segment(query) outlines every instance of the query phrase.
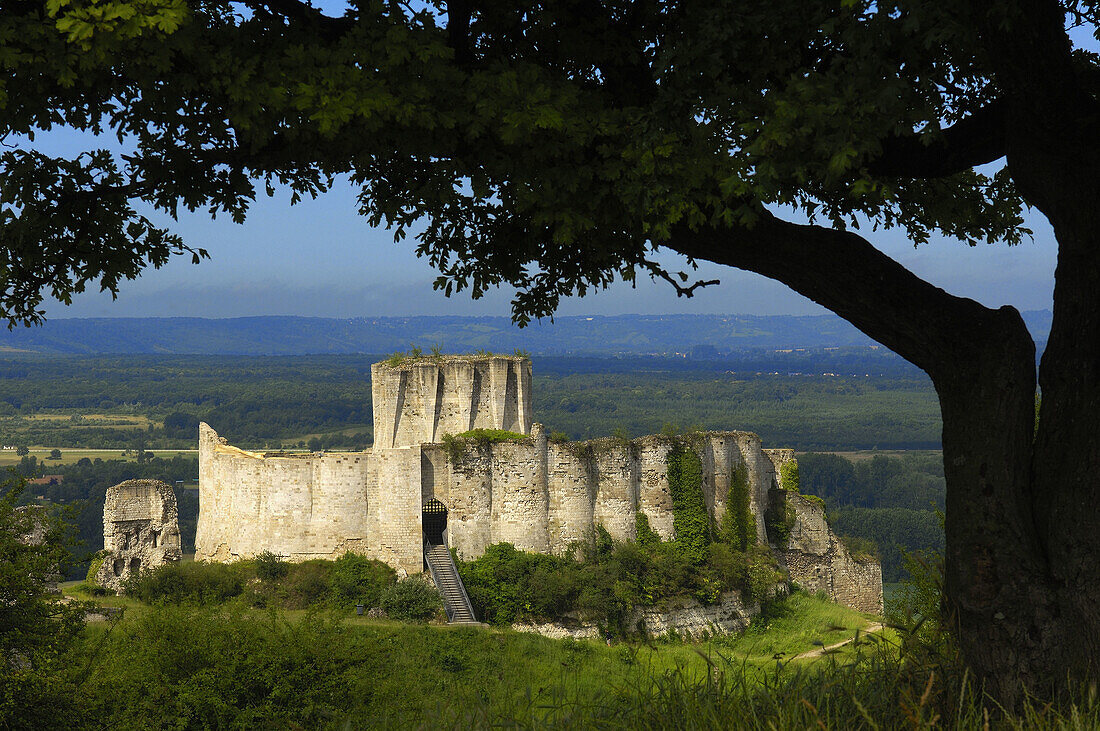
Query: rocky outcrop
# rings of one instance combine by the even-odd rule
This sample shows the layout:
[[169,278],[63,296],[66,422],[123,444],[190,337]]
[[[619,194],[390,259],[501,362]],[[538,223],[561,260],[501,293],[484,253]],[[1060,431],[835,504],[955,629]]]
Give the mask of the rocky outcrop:
[[175,496],[170,486],[158,480],[130,480],[108,488],[104,508],[104,553],[102,564],[95,575],[95,581],[104,588],[121,594],[127,580],[139,572],[179,561],[182,557]]
[[[682,598],[671,606],[655,607],[637,607],[626,621],[626,628],[652,636],[663,635],[672,630],[682,637],[697,640],[709,636],[743,631],[760,612],[760,604],[745,604],[739,591],[724,592],[716,604],[704,605],[691,598]],[[531,632],[552,638],[596,639],[600,637],[600,630],[595,623],[581,621],[575,618],[570,621],[554,622],[526,622],[513,624],[513,630]]]

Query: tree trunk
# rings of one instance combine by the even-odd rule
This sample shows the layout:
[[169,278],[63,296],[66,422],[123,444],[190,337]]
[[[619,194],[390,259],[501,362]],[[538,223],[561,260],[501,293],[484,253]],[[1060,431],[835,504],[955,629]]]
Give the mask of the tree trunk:
[[[1015,178],[1053,225],[1059,246],[1052,328],[1040,368],[1041,406],[1033,453],[1032,505],[1042,555],[1047,565],[1054,617],[1050,622],[1064,631],[1053,648],[1049,682],[1061,686],[1068,676],[1080,679],[1100,666],[1100,483],[1100,425],[1096,419],[1100,403],[1100,154],[1094,135],[1056,125],[1030,129],[1026,145],[1013,145],[1009,160]],[[1090,129],[1100,129],[1094,104]]]
[[1034,347],[1017,312],[1002,309],[984,327],[962,329],[975,335],[961,356],[932,375],[942,410],[944,471],[947,484],[944,614],[949,627],[953,629],[964,659],[992,695],[1010,708],[1018,704],[1024,687],[1038,691],[1058,659],[1051,650],[1062,644],[1064,632],[1055,620],[1057,610],[1031,511],[1035,376]]
[[[1073,275],[1059,280],[1054,330],[1043,362],[1043,401],[1038,442],[1035,438],[1035,346],[1017,311],[1009,306],[994,311],[968,299],[955,297],[915,277],[853,233],[797,225],[767,218],[748,231],[677,232],[675,248],[687,255],[758,272],[782,282],[842,316],[869,335],[925,370],[931,376],[941,402],[945,477],[947,482],[945,608],[966,662],[989,693],[1007,707],[1017,707],[1027,691],[1046,698],[1067,688],[1067,679],[1082,678],[1098,658],[1100,590],[1100,530],[1093,494],[1092,465],[1100,465],[1099,440],[1087,415],[1100,404],[1100,316],[1095,299],[1100,290],[1096,267],[1075,259]],[[1081,327],[1087,330],[1088,346],[1076,338]]]

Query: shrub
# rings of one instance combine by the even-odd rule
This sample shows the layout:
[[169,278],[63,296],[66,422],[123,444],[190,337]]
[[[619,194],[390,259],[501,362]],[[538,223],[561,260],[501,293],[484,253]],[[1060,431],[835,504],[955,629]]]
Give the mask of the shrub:
[[598,561],[611,555],[614,548],[614,542],[610,534],[601,523],[597,523],[593,531],[593,558]]
[[89,640],[79,667],[93,668],[75,694],[80,703],[80,713],[57,728],[211,728],[320,728],[332,725],[352,705],[351,672],[365,657],[360,645],[340,624],[315,615],[296,621],[279,621],[268,615],[217,608],[190,608],[161,606],[138,614],[102,639]]
[[444,450],[451,462],[455,464],[461,464],[467,449],[471,444],[480,448],[495,443],[529,439],[526,435],[506,430],[477,428],[457,435],[444,434],[441,439]]
[[287,575],[289,568],[288,562],[272,552],[265,550],[256,557],[255,562],[255,570],[258,577],[263,580],[268,581],[275,581]]
[[370,607],[378,606],[385,591],[395,583],[396,577],[394,570],[383,562],[347,552],[332,564],[328,578],[329,600],[335,607],[345,608],[360,604]]
[[423,622],[439,615],[442,610],[442,603],[439,591],[420,577],[411,577],[405,580],[388,585],[381,591],[380,606],[390,618],[405,621]]
[[861,563],[877,560],[879,555],[878,546],[873,540],[855,536],[840,535],[840,540],[847,549],[854,560]]
[[494,443],[528,439],[526,435],[507,430],[478,428],[457,435],[457,438],[468,440],[477,443]]
[[90,586],[97,586],[98,584],[96,577],[100,570],[109,552],[105,550],[100,550],[93,554],[91,558],[85,581]]
[[292,566],[283,584],[285,595],[284,604],[287,609],[301,609],[327,602],[330,596],[330,584],[329,580],[334,562],[317,559],[303,562]]
[[124,587],[127,594],[146,603],[156,603],[202,605],[223,603],[242,594],[244,583],[239,566],[219,563],[190,562],[163,565],[130,577]]
[[760,545],[754,545],[745,553],[746,559],[746,578],[742,588],[743,599],[747,602],[766,602],[771,591],[776,584],[783,580],[784,576],[777,566],[774,556],[767,547]]
[[652,548],[662,543],[659,535],[654,532],[651,527],[648,518],[645,513],[637,510],[635,523],[637,540],[639,545],[648,548]]
[[790,534],[796,520],[796,516],[793,508],[788,502],[785,491],[779,490],[773,490],[769,496],[769,505],[765,513],[765,529],[769,542],[780,548],[786,548],[789,543]]
[[748,574],[746,555],[743,551],[736,551],[729,545],[725,543],[712,543],[708,548],[708,566],[725,588],[731,589],[746,586]]

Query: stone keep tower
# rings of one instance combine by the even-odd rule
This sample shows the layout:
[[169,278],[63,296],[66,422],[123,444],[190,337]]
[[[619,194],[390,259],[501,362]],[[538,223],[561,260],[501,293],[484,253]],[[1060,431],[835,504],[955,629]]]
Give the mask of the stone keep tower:
[[441,356],[393,363],[389,361],[373,364],[371,369],[375,449],[438,443],[444,434],[459,434],[478,428],[506,430],[530,435],[532,421],[531,364],[529,358],[518,356],[471,357],[467,356]]

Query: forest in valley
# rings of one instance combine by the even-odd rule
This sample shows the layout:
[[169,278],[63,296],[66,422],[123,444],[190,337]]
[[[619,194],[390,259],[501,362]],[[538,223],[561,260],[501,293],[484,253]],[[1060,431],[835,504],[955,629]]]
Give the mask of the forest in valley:
[[[582,440],[622,431],[634,437],[657,432],[667,425],[716,430],[737,429],[757,432],[767,445],[801,450],[938,449],[940,428],[938,404],[928,378],[896,357],[873,348],[834,348],[796,351],[750,351],[717,359],[633,356],[617,358],[534,357],[534,414],[547,428]],[[0,358],[0,444],[122,449],[194,449],[197,423],[203,419],[238,446],[361,449],[371,444],[370,365],[382,355],[281,356],[48,356],[10,355]]]

